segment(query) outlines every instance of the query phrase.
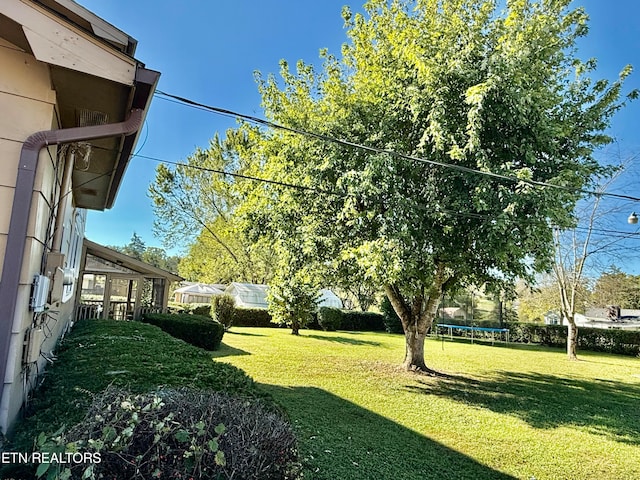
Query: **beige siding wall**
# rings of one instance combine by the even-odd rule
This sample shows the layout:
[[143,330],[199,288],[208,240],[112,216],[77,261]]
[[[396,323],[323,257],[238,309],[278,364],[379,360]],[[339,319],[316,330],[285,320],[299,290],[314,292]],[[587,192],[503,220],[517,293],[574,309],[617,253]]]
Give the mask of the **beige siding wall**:
[[[4,381],[4,393],[0,405],[0,431],[7,431],[15,420],[24,399],[23,380],[27,378],[27,384],[35,384],[35,365],[26,366],[22,364],[22,346],[27,330],[35,325],[42,325],[47,334],[46,338],[40,349],[47,353],[53,350],[60,335],[66,327],[73,314],[73,299],[52,309],[59,313],[35,315],[28,307],[33,276],[42,272],[44,249],[51,246],[53,208],[58,201],[60,177],[63,169],[58,163],[56,147],[51,147],[40,152],[34,188],[18,294],[16,314],[13,323],[9,362]],[[0,274],[4,263],[7,237],[22,143],[33,133],[57,127],[55,93],[51,88],[51,81],[48,67],[5,41],[0,39],[0,177]],[[80,236],[84,231],[84,213],[80,211],[78,217],[71,203],[71,194],[63,199],[65,206],[65,229],[81,229]],[[63,253],[69,249],[74,235],[67,235],[62,247]],[[45,360],[41,356],[39,370],[45,366]]]

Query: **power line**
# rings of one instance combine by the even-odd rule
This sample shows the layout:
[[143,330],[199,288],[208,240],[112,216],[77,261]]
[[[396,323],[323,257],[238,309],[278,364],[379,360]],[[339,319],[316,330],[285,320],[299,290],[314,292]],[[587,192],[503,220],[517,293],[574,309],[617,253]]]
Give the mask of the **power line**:
[[[210,173],[214,173],[226,176],[276,185],[299,190],[307,191],[340,197],[353,197],[353,194],[323,189],[279,181],[217,169],[190,164],[139,154],[133,154],[130,156],[167,164],[194,169]],[[432,209],[433,213],[444,213],[453,216],[477,219],[487,221],[496,221],[497,217],[494,215],[475,212],[456,211],[439,207],[438,209]],[[576,226],[574,229],[577,230],[597,232],[604,235],[639,236],[640,232],[627,232],[616,230],[601,229]],[[535,225],[541,225],[545,222],[535,221],[524,221],[520,220],[511,220],[510,223],[520,226]]]
[[230,177],[256,181],[294,189],[337,196],[353,196],[349,194],[307,186],[258,177],[217,169],[178,162],[137,154],[133,154],[132,157],[137,157],[178,166],[190,168],[211,173],[216,173],[225,176],[230,176]]
[[[206,167],[139,154],[131,154],[131,157],[136,157],[161,163],[178,166],[240,179],[255,181],[294,189],[302,191],[306,191],[345,198],[356,196],[352,194],[285,182],[233,172],[229,172],[224,170]],[[470,218],[490,222],[498,220],[494,214],[486,213],[457,211],[439,207],[440,208],[429,210],[434,213],[444,213],[456,217]],[[605,235],[631,237],[640,235],[640,232],[626,232],[615,230],[610,230],[575,226],[574,230],[590,231],[599,233]],[[511,219],[509,223],[522,227],[524,226],[548,224],[540,221],[522,221],[522,219]],[[102,176],[110,174],[112,172],[106,172],[98,177],[90,179],[82,184],[90,182]],[[115,151],[104,147],[93,146],[95,148],[110,151]],[[416,207],[428,208],[426,205],[416,205]]]
[[340,145],[380,154],[385,154],[399,158],[460,171],[466,173],[485,176],[517,183],[524,183],[532,186],[557,189],[573,193],[603,197],[603,196],[627,200],[636,202],[640,202],[640,197],[579,189],[538,181],[508,176],[489,171],[480,170],[454,164],[450,164],[398,152],[391,150],[378,148],[333,137],[326,135],[286,126],[268,120],[222,108],[205,104],[183,97],[156,90],[154,95],[164,100],[221,115],[245,120],[252,123]]

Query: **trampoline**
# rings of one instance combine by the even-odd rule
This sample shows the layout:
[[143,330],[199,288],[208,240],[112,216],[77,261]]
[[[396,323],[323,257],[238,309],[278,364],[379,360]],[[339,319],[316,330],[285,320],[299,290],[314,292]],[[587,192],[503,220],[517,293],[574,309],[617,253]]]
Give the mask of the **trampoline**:
[[491,332],[491,343],[494,344],[496,340],[495,335],[499,333],[499,341],[502,341],[503,335],[506,343],[509,343],[509,329],[505,328],[495,328],[474,326],[443,324],[436,324],[436,335],[440,337],[440,329],[447,329],[449,337],[453,339],[453,330],[471,331],[471,343],[474,343],[474,332]]

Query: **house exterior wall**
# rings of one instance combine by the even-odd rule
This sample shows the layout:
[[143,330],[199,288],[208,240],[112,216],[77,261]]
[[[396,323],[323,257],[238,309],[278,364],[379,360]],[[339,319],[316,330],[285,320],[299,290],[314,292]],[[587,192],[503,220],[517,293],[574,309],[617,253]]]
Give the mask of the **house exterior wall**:
[[[41,328],[45,334],[38,338],[40,352],[50,352],[55,347],[60,335],[67,326],[73,312],[73,295],[70,301],[58,304],[48,313],[36,314],[28,309],[34,275],[45,274],[46,255],[51,246],[63,167],[58,159],[58,148],[52,147],[40,151],[24,253],[11,335],[7,369],[3,379],[4,385],[0,408],[0,431],[7,434],[15,420],[26,396],[23,385],[31,386],[35,381],[36,371],[44,368],[46,361],[41,355],[35,363],[23,364],[23,343],[30,328]],[[0,37],[0,137],[0,274],[5,263],[6,244],[9,228],[20,155],[23,142],[33,133],[57,127],[56,94],[52,89],[49,67]],[[83,237],[85,217],[84,211],[73,209],[71,194],[62,198],[64,220],[62,224],[66,232],[62,238],[61,253],[69,254],[77,244],[76,236]],[[65,255],[65,262],[72,262],[72,255]]]

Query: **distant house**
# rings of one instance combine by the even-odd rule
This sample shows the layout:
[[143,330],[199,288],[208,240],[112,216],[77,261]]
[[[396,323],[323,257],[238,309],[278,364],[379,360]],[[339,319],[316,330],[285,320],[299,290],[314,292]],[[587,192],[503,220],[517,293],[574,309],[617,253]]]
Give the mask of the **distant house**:
[[83,258],[82,253],[87,209],[104,210],[112,207],[136,144],[160,74],[135,59],[136,40],[71,0],[0,0],[0,155],[2,162],[0,173],[0,374],[0,433],[8,434],[28,394],[28,386],[36,384],[35,378],[47,364],[44,356],[52,351],[73,320]]
[[[565,319],[561,320],[561,316],[559,312],[555,311],[549,311],[543,315],[544,319],[544,323],[548,325],[559,325],[563,324],[566,325],[567,323]],[[577,326],[586,326],[589,321],[585,315],[578,313],[574,314],[574,320]]]
[[174,291],[174,301],[178,303],[210,303],[213,296],[223,294],[224,290],[212,285],[200,283],[193,283],[189,282]]
[[[578,327],[609,329],[640,330],[640,311],[620,309],[615,310],[615,318],[612,318],[612,310],[609,308],[593,308],[587,310],[586,315],[576,313],[574,318],[575,322]],[[554,325],[567,325],[566,319],[560,320],[561,316],[558,312],[551,311],[546,313],[544,317],[545,324]]]
[[235,300],[237,307],[246,308],[260,308],[264,309],[268,308],[267,296],[268,290],[268,285],[232,282],[223,292],[232,296]]

